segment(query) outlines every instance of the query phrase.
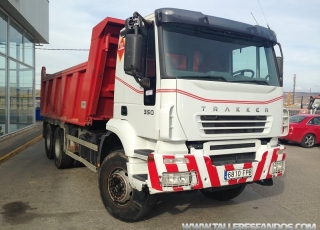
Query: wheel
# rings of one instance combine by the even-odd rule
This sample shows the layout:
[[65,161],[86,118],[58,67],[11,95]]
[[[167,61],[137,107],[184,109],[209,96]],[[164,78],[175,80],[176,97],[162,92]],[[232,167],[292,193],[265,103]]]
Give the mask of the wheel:
[[315,136],[312,134],[306,134],[303,138],[300,144],[302,147],[307,148],[311,148],[315,146],[316,140]]
[[247,72],[251,73],[251,77],[250,75],[249,77],[253,78],[255,74],[255,72],[253,70],[249,69],[243,69],[241,70],[240,70],[233,72],[233,76],[235,77],[241,75],[245,76],[244,75],[244,73]]
[[278,139],[280,143],[286,144],[290,141],[284,139]]
[[73,160],[72,165],[72,167],[76,168],[81,167],[85,167],[85,166],[82,162],[75,160]]
[[155,201],[155,195],[150,195],[148,191],[138,191],[132,188],[129,181],[127,170],[127,163],[128,159],[125,155],[123,150],[118,150],[112,152],[106,157],[102,163],[99,174],[99,182],[100,194],[105,207],[110,214],[114,217],[123,221],[132,222],[140,220],[144,218],[151,210]]
[[242,184],[238,185],[233,185],[228,188],[221,190],[216,191],[210,188],[208,189],[204,189],[200,190],[205,196],[215,200],[222,201],[227,201],[233,199],[238,196],[242,193],[246,186],[246,184]]
[[74,159],[67,155],[66,155],[63,149],[63,130],[60,128],[56,128],[54,134],[54,144],[53,148],[54,156],[54,160],[55,164],[58,169],[68,168],[72,166],[73,160]]
[[49,124],[47,124],[45,130],[44,135],[45,143],[45,147],[46,155],[48,159],[52,159],[54,158],[53,147],[53,135],[52,126]]

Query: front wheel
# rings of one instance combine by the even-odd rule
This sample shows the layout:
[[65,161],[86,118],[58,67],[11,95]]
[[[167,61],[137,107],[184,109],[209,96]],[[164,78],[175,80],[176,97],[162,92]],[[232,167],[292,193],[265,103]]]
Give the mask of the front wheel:
[[303,138],[300,144],[302,147],[307,148],[311,148],[315,146],[316,141],[316,137],[312,134],[306,134]]
[[99,176],[99,182],[100,194],[105,207],[110,214],[116,218],[127,222],[131,222],[138,221],[144,218],[151,210],[155,201],[155,196],[151,195],[147,192],[141,192],[137,190],[132,188],[129,181],[127,170],[127,162],[128,160],[122,149],[111,153],[105,158],[101,166]]
[[211,188],[207,189],[204,189],[200,190],[205,196],[215,200],[222,201],[227,201],[233,199],[238,196],[242,193],[246,186],[246,184],[240,184],[238,185],[233,185],[228,188],[222,190],[218,190],[216,191]]

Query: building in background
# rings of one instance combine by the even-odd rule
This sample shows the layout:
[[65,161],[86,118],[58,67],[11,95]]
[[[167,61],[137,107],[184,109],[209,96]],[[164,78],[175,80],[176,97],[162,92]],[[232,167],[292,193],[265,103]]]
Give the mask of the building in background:
[[47,44],[49,41],[49,0],[0,0],[0,137],[25,128],[35,123],[35,45],[40,44]]

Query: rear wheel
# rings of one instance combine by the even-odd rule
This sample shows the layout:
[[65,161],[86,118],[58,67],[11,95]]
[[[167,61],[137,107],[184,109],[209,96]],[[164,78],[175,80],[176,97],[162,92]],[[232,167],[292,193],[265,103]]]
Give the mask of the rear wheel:
[[73,160],[72,165],[72,167],[76,167],[74,168],[81,167],[85,167],[85,166],[82,162],[75,160]]
[[316,137],[312,134],[306,134],[303,138],[301,143],[300,144],[302,147],[307,148],[311,148],[315,146],[316,141]]
[[52,159],[54,158],[53,147],[53,135],[52,126],[49,124],[47,124],[45,130],[44,135],[45,143],[45,147],[46,155],[48,159]]
[[122,149],[118,151],[114,151],[107,156],[104,160],[101,166],[99,176],[99,182],[100,194],[105,207],[110,214],[116,218],[127,222],[131,222],[138,221],[144,218],[151,210],[155,201],[155,195],[150,195],[148,191],[142,192],[132,188],[129,181],[127,170],[127,162],[128,160]]
[[53,148],[54,156],[54,160],[55,164],[58,169],[68,168],[72,166],[73,160],[74,159],[67,155],[66,155],[63,149],[63,129],[62,129],[58,127],[58,128],[55,129],[54,136],[54,144]]
[[227,201],[233,199],[238,196],[242,193],[246,186],[246,184],[241,184],[237,185],[233,185],[228,188],[221,190],[216,191],[210,188],[211,189],[206,189],[200,190],[205,196],[215,200],[222,201]]

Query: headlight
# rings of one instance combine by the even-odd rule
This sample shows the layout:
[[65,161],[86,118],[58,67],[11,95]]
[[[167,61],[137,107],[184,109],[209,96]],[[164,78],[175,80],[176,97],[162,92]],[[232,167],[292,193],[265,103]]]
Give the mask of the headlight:
[[291,125],[289,128],[289,133],[292,134],[293,133],[293,129],[294,129]]
[[183,186],[189,186],[194,183],[191,182],[194,180],[195,175],[192,175],[192,172],[181,172],[179,173],[163,173],[161,179],[161,185],[164,187]]
[[283,173],[285,169],[285,161],[276,161],[278,162],[274,162],[272,165],[272,174],[274,174]]

